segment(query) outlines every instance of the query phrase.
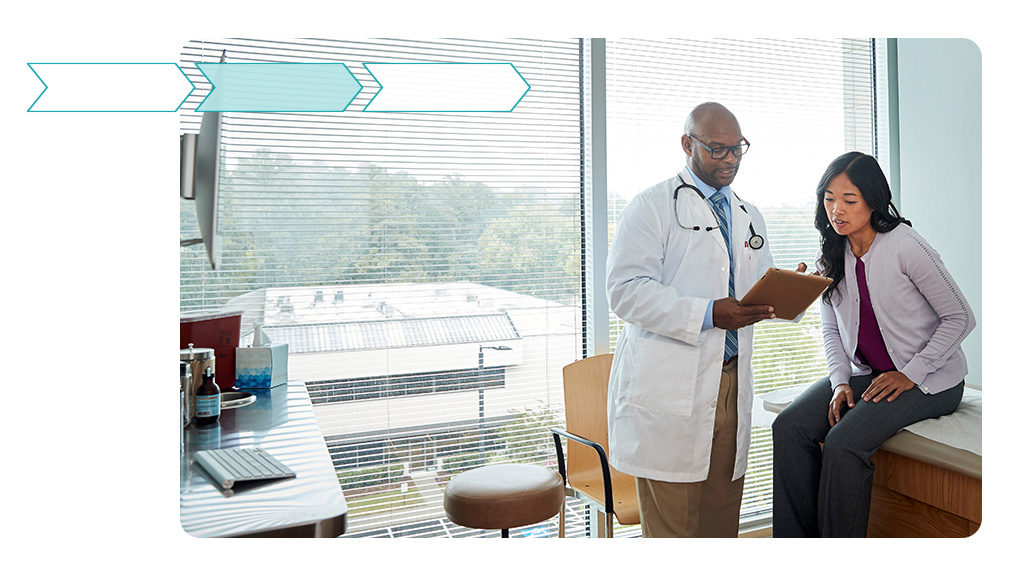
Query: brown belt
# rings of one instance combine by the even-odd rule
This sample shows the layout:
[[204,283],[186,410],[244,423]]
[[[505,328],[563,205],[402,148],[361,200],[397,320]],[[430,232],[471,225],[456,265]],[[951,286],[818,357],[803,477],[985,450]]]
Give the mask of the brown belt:
[[727,361],[723,361],[723,367],[729,366],[730,364],[734,363],[737,359],[738,355],[735,355],[732,357]]

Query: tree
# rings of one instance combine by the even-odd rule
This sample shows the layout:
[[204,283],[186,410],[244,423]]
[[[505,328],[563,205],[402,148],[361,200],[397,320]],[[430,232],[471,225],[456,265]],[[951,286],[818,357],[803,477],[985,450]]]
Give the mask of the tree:
[[540,404],[537,408],[509,409],[512,420],[498,431],[499,436],[504,438],[506,446],[505,453],[509,460],[515,462],[540,462],[549,459],[553,452],[553,443],[549,441],[536,441],[538,435],[550,437],[549,429],[554,426],[562,424],[561,419],[547,406]]

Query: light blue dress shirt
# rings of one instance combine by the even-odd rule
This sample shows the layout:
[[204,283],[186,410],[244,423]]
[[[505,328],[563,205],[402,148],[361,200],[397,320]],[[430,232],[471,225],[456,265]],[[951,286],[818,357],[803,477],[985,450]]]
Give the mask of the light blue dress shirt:
[[[704,182],[694,174],[688,165],[685,168],[693,179],[696,186],[705,196],[710,201],[712,196],[719,191],[724,195],[726,206],[725,215],[729,229],[732,230],[731,211],[732,194],[730,186],[725,186],[721,190],[717,190]],[[713,327],[713,308],[714,300],[709,302],[702,325],[702,331],[709,329]],[[731,249],[731,242],[727,242],[727,246],[730,251],[730,260],[732,256]]]

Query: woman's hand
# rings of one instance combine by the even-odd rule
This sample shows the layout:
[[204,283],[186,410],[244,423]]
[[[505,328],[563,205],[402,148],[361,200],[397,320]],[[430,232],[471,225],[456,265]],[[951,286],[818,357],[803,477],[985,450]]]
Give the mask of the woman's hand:
[[846,404],[848,408],[854,408],[853,390],[849,384],[840,384],[835,388],[832,400],[829,405],[828,420],[831,428],[839,422],[843,404]]
[[897,398],[902,393],[915,387],[916,384],[899,371],[891,371],[883,373],[874,379],[862,396],[863,400],[872,400],[876,403],[882,399],[888,397],[887,401],[891,402]]

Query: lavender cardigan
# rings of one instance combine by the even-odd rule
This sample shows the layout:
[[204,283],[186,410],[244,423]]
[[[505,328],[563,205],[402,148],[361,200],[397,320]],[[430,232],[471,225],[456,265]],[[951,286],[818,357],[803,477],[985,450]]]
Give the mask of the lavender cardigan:
[[[960,345],[976,324],[972,310],[935,250],[911,227],[901,224],[889,233],[878,233],[867,253],[863,257],[873,307],[886,348],[895,366],[925,393],[935,394],[956,386],[967,375],[967,361]],[[871,374],[871,369],[857,360],[859,317],[859,293],[855,269],[856,259],[847,243],[845,259],[845,276],[831,296],[832,304],[821,302],[823,339],[833,389],[840,384],[848,384],[851,376]]]

